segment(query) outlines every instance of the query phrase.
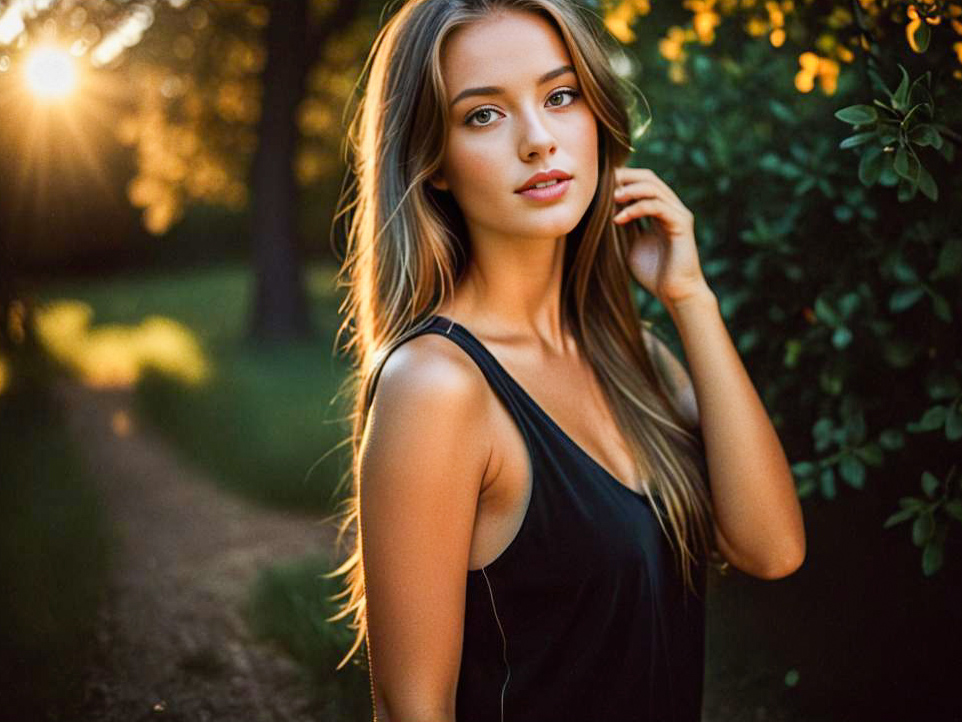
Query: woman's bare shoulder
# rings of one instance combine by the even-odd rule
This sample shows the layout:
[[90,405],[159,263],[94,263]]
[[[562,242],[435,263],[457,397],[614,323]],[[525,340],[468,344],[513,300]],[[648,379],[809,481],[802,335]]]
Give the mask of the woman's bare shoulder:
[[484,397],[486,381],[482,371],[469,355],[453,341],[442,338],[433,333],[424,333],[403,343],[392,352],[382,367],[376,393],[385,396],[399,396],[410,402],[412,396],[424,396],[424,403],[440,402],[477,401]]
[[424,333],[403,343],[390,354],[381,369],[370,411],[371,432],[383,437],[406,441],[436,439],[453,429],[457,429],[461,454],[466,458],[490,456],[492,440],[491,427],[491,398],[483,372],[468,354],[454,342],[432,333]]

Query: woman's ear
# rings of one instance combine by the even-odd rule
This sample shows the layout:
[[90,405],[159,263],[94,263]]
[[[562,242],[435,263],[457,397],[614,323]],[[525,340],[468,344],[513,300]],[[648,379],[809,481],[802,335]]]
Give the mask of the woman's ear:
[[440,171],[436,171],[431,177],[430,175],[429,181],[433,187],[437,190],[441,191],[445,191],[449,190],[447,183],[444,179]]

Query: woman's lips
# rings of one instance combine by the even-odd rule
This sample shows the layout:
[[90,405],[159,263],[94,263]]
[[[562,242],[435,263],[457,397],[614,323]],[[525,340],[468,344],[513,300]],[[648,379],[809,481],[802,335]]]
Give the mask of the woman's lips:
[[518,191],[518,193],[529,198],[537,200],[553,200],[559,198],[564,195],[568,188],[572,179],[567,179],[559,181],[552,185],[541,188],[534,187],[522,191]]

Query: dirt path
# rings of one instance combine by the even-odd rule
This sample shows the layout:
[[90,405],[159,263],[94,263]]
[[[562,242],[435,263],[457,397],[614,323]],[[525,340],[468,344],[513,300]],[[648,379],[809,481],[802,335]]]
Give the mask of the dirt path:
[[311,702],[310,688],[295,664],[281,651],[252,639],[239,609],[258,570],[281,559],[334,549],[334,525],[319,519],[264,510],[220,490],[202,472],[181,460],[163,439],[133,418],[129,393],[94,391],[66,382],[57,387],[72,435],[79,441],[92,475],[102,484],[105,501],[120,538],[111,586],[98,625],[96,660],[86,682],[81,719],[126,722],[161,720],[269,722],[333,720],[321,705]]

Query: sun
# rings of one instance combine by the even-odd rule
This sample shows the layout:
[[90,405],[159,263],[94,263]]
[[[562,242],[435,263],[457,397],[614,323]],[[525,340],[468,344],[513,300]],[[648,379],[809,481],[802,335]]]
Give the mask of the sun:
[[24,64],[24,77],[28,88],[36,97],[47,100],[56,100],[65,98],[74,92],[78,83],[78,73],[73,57],[66,51],[55,46],[41,46],[31,51]]

